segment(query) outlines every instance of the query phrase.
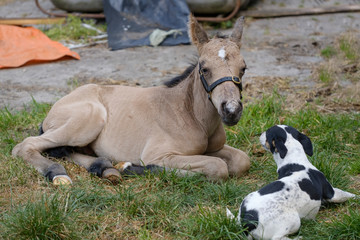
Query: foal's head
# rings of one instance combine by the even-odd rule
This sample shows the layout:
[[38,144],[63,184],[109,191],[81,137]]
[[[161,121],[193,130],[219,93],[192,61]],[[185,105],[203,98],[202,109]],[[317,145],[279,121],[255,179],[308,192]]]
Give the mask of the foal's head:
[[246,65],[243,58],[240,54],[241,40],[244,20],[243,18],[239,18],[236,23],[233,32],[229,38],[224,38],[216,37],[210,40],[207,34],[193,16],[190,14],[189,23],[189,33],[192,43],[196,45],[199,53],[199,65],[197,68],[202,79],[205,90],[207,90],[209,99],[213,104],[217,110],[223,122],[227,125],[236,125],[240,118],[242,111],[241,92],[242,88],[241,83],[241,79],[246,69]]

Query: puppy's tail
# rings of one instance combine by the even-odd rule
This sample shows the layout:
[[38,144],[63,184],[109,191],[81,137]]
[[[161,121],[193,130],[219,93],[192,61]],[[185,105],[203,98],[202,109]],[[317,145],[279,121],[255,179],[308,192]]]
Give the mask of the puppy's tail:
[[226,207],[226,212],[227,218],[232,219],[230,220],[235,219],[235,217],[233,213],[227,208]]
[[357,196],[356,195],[342,190],[337,188],[333,188],[334,190],[334,194],[332,198],[331,199],[327,199],[326,201],[334,203],[340,203],[344,202],[349,199],[352,198],[357,198]]
[[236,223],[241,226],[241,225],[240,212],[236,218],[235,216],[227,207],[226,209],[226,214],[227,218],[233,220],[235,219]]
[[115,164],[115,168],[119,170],[121,174],[121,175],[125,176],[138,175],[146,175],[146,173],[157,174],[158,174],[164,171],[165,170],[163,167],[155,165],[148,165],[144,166],[140,165],[136,165],[129,162],[121,162],[116,165]]

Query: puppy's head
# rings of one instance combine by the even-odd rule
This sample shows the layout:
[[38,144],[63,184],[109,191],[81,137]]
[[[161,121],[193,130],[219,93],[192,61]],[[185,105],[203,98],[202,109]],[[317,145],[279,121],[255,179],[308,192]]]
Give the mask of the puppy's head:
[[266,131],[262,133],[260,137],[260,141],[264,148],[272,153],[279,153],[280,157],[284,158],[289,151],[291,151],[291,148],[302,147],[304,151],[307,155],[312,156],[313,154],[313,147],[310,139],[305,135],[301,133],[294,128],[290,126],[282,125],[275,125]]

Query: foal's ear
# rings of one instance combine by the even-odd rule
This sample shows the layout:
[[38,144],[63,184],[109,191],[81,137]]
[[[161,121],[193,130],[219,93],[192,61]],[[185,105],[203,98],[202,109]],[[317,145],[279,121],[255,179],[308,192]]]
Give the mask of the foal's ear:
[[244,16],[240,16],[242,17],[238,18],[236,22],[232,33],[230,37],[230,40],[234,42],[240,47],[241,47],[241,40],[243,31],[243,27],[245,22]]
[[191,14],[189,16],[189,27],[188,25],[189,31],[189,35],[191,40],[193,44],[197,46],[199,53],[205,42],[206,44],[209,40],[208,36],[204,29],[202,27],[197,21],[195,17]]

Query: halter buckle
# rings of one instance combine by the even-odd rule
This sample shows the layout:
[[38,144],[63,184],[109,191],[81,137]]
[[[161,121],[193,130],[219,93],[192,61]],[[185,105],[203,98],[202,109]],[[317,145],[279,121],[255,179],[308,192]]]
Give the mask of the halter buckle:
[[[238,85],[242,83],[241,82],[240,78],[233,76],[232,77],[232,82],[233,82]],[[238,80],[237,81],[237,79],[238,79]]]

